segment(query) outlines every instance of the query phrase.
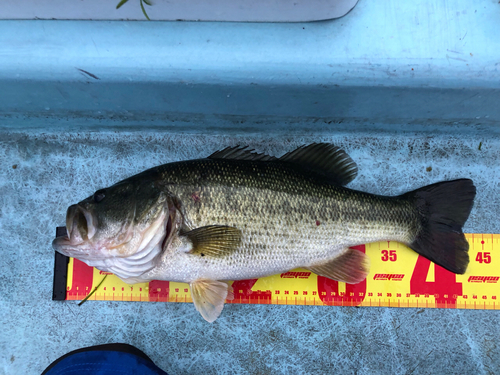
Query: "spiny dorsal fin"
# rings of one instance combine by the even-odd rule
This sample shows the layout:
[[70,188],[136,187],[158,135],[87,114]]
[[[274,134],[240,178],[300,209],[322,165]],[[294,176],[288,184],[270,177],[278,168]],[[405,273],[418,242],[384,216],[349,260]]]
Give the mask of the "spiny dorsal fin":
[[326,175],[335,183],[341,185],[345,185],[352,181],[356,177],[358,169],[356,164],[345,151],[333,145],[326,143],[314,143],[307,146],[302,146],[282,156],[279,160],[299,164],[304,167],[313,169]]
[[252,149],[248,149],[248,146],[237,146],[233,147],[228,147],[222,150],[215,152],[208,157],[208,159],[231,159],[236,160],[259,161],[266,161],[277,160],[277,157],[267,155],[263,153],[257,153]]
[[235,227],[213,225],[197,228],[182,235],[186,236],[191,241],[192,247],[188,253],[193,254],[204,256],[220,257],[231,253],[237,249],[241,242],[241,231]]
[[199,279],[190,283],[191,293],[195,307],[201,314],[205,320],[211,323],[219,317],[224,306],[225,300],[234,300],[233,288],[224,282],[207,279]]
[[370,264],[368,256],[364,253],[354,249],[350,248],[340,256],[321,264],[311,266],[306,268],[317,274],[334,280],[351,284],[359,283],[365,279],[369,272]]

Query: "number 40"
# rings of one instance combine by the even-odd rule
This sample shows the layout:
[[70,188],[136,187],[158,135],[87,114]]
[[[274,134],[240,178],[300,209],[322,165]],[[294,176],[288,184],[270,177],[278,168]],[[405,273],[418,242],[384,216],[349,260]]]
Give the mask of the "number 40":
[[475,260],[480,263],[487,263],[485,264],[491,263],[491,259],[490,252],[478,252],[478,253]]

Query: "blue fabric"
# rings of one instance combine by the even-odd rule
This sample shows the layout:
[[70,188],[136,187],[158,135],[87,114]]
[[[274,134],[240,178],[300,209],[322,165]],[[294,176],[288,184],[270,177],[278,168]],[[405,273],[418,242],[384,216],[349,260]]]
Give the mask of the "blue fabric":
[[128,353],[104,350],[88,351],[73,354],[63,359],[48,371],[46,375],[106,375],[167,375],[167,373],[161,370],[150,361],[132,354]]

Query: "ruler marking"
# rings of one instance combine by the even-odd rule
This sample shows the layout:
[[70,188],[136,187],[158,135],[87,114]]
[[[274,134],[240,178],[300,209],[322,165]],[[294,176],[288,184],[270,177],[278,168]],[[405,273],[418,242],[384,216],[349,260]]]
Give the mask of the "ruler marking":
[[[339,306],[375,306],[424,308],[497,309],[496,301],[492,300],[492,295],[497,293],[495,283],[488,281],[479,282],[469,281],[468,277],[456,279],[456,284],[463,284],[463,294],[470,297],[476,295],[482,298],[465,300],[461,295],[454,300],[434,301],[436,293],[428,293],[432,300],[424,293],[412,300],[416,296],[406,292],[410,285],[411,277],[415,269],[415,263],[407,258],[411,253],[407,253],[404,245],[397,242],[387,241],[376,244],[370,244],[366,246],[366,252],[375,260],[377,267],[372,270],[364,285],[354,286],[354,290],[342,283],[324,285],[333,296],[326,296],[324,291],[320,291],[319,279],[313,275],[314,278],[295,277],[295,281],[281,280],[279,284],[274,284],[273,276],[266,280],[274,291],[284,293],[286,289],[296,289],[294,298],[289,301],[286,294],[284,300],[280,294],[273,299],[266,296],[261,300],[260,293],[254,294],[252,298],[245,298],[241,293],[237,301],[227,301],[227,303],[256,304],[316,305]],[[153,294],[149,298],[147,286],[142,300],[142,288],[138,286],[140,291],[135,291],[127,285],[125,290],[122,281],[114,276],[104,283],[104,292],[95,293],[91,300],[107,300],[120,301],[119,290],[114,288],[122,288],[121,301],[180,302],[189,302],[185,293],[164,298]],[[496,260],[500,234],[466,234],[466,238],[470,244],[472,255],[482,251],[492,251]],[[76,281],[79,277],[72,277],[68,282],[66,296],[67,300],[81,300],[90,290],[87,284]],[[493,267],[493,274],[489,274],[491,266],[475,261],[469,265],[469,271],[471,275],[481,277],[496,276]],[[380,262],[378,251],[387,248],[397,250],[397,262]],[[80,274],[79,272],[88,272],[71,259],[68,272]],[[404,274],[404,283],[398,283],[396,279],[392,279],[393,274]],[[446,294],[449,289],[447,284],[439,284],[440,293]],[[433,287],[437,280],[425,281],[425,287]],[[489,290],[492,286],[496,292],[485,293],[481,289]],[[105,294],[107,290],[111,290],[112,296]],[[375,278],[373,274],[379,274],[381,278]],[[303,295],[303,302],[300,301],[299,295]],[[483,307],[478,303],[483,298]],[[287,282],[294,283],[292,288]],[[475,302],[467,305],[468,300]],[[450,292],[450,297],[457,292]],[[338,289],[331,292],[329,288]],[[305,272],[299,268],[299,272]]]

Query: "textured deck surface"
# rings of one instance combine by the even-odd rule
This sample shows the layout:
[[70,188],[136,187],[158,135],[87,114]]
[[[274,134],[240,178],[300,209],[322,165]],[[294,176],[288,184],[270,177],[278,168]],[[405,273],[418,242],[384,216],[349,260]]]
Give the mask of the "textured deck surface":
[[[23,130],[4,129],[0,134],[0,193],[2,205],[0,235],[2,252],[1,267],[0,317],[2,324],[0,374],[37,374],[56,357],[79,347],[110,342],[126,342],[136,346],[147,353],[170,374],[221,373],[277,374],[330,373],[384,374],[495,373],[500,361],[496,354],[500,340],[500,314],[495,311],[477,311],[418,309],[227,305],[221,317],[213,324],[206,323],[190,304],[89,302],[79,308],[75,302],[51,302],[53,252],[50,245],[56,226],[63,225],[67,206],[98,189],[144,169],[161,163],[205,156],[226,145],[247,144],[278,156],[300,144],[316,141],[331,141],[345,148],[359,165],[360,173],[351,186],[358,189],[383,194],[395,194],[436,181],[461,177],[473,178],[478,189],[476,204],[465,229],[469,232],[499,233],[498,159],[500,155],[500,140],[493,134],[485,135],[481,127],[471,127],[476,132],[467,136],[434,135],[423,131],[381,135],[377,132],[348,132],[348,125],[329,134],[292,130],[287,135],[277,132],[264,135],[181,134],[157,130],[125,131],[114,128],[99,131],[53,128],[48,123],[44,130]],[[205,120],[214,127],[217,120]]]

